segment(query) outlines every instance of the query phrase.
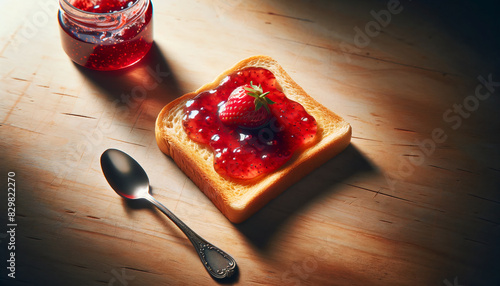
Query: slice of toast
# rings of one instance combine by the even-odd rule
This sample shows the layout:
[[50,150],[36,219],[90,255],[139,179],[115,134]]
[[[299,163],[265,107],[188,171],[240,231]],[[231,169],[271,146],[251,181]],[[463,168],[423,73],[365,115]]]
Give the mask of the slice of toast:
[[[275,197],[307,174],[339,153],[349,145],[351,137],[351,127],[344,119],[332,112],[308,95],[284,70],[274,59],[266,56],[254,56],[241,61],[218,76],[213,82],[206,84],[194,92],[186,94],[166,105],[159,114],[156,121],[155,133],[157,143],[162,152],[170,156],[181,169],[205,194],[232,223],[240,223],[248,218]],[[191,140],[185,132],[182,124],[183,112],[186,102],[202,92],[216,88],[226,76],[248,67],[259,67],[267,69],[274,74],[284,93],[287,97],[301,104],[309,114],[313,116],[317,122],[319,139],[311,146],[303,150],[299,150],[288,162],[273,173],[267,174],[248,181],[237,181],[220,176],[213,167],[213,161],[214,155],[210,149]]]

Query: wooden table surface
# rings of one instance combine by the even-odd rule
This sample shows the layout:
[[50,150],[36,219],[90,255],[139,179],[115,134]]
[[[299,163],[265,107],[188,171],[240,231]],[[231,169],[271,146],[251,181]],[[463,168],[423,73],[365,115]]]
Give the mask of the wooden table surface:
[[[430,5],[431,1],[244,1],[238,0],[154,1],[155,46],[145,59],[134,67],[118,72],[96,72],[75,66],[61,49],[56,13],[58,8],[55,0],[0,1],[0,144],[2,188],[0,222],[0,285],[217,285],[206,273],[188,240],[166,217],[152,207],[127,203],[114,193],[103,177],[99,163],[100,154],[108,148],[118,148],[132,155],[147,170],[155,196],[198,233],[231,254],[239,265],[238,275],[225,283],[243,285],[500,285],[500,120],[498,114],[500,106],[500,27],[494,2],[477,4],[448,1]],[[171,100],[206,83],[239,60],[259,53],[274,57],[307,92],[353,125],[352,144],[341,154],[310,174],[242,224],[232,225],[157,146],[154,137],[154,121],[161,108]],[[7,190],[9,171],[15,181],[15,233],[8,232]],[[9,277],[6,261],[10,256],[9,244],[14,238],[15,278]]]

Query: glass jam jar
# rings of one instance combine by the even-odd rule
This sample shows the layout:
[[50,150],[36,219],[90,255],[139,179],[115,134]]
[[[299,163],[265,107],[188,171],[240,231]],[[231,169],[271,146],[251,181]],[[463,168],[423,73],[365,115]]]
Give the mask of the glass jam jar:
[[142,59],[151,48],[153,41],[153,27],[152,16],[153,10],[151,0],[59,0],[60,7],[58,15],[62,45],[65,52],[75,63],[88,68],[98,70],[116,70],[130,66]]

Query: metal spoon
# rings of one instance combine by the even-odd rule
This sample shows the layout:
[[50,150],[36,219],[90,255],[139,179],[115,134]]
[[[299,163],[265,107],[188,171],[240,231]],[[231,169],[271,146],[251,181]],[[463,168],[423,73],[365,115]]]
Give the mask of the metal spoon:
[[230,255],[205,240],[193,231],[164,206],[153,197],[149,192],[149,180],[147,175],[143,168],[132,158],[122,151],[114,149],[108,149],[101,155],[101,165],[103,173],[111,187],[121,196],[127,199],[145,199],[153,204],[176,224],[184,233],[189,239],[195,248],[204,266],[211,276],[217,279],[220,279],[232,276],[236,268],[236,262]]

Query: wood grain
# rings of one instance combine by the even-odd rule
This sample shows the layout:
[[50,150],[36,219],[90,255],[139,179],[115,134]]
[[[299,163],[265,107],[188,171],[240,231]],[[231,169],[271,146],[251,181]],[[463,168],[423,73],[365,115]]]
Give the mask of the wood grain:
[[[136,67],[117,72],[101,73],[78,67],[65,56],[60,44],[55,1],[1,1],[0,6],[0,121],[0,175],[5,183],[9,171],[16,173],[16,279],[8,278],[5,264],[1,267],[1,285],[216,285],[201,265],[188,240],[162,214],[147,205],[126,203],[111,190],[100,170],[99,155],[108,148],[119,148],[135,157],[147,171],[156,197],[203,237],[230,253],[239,263],[239,275],[226,283],[240,285],[495,285],[500,284],[500,209],[500,121],[498,116],[500,84],[499,25],[494,4],[447,1],[432,4],[417,1],[379,1],[154,1],[155,47]],[[353,128],[352,146],[282,194],[243,224],[232,225],[156,145],[154,137],[154,121],[161,108],[171,100],[212,80],[219,73],[243,58],[260,53],[274,57],[305,90],[330,109],[347,119]],[[7,258],[7,195],[1,197],[0,257],[3,264]],[[363,42],[358,30],[368,34]]]

